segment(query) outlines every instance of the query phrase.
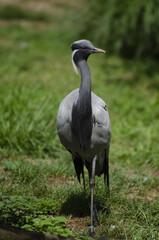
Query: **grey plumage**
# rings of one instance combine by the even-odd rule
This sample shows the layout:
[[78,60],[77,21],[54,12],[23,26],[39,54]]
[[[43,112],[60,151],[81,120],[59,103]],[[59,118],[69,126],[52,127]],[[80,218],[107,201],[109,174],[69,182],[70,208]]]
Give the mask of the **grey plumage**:
[[[72,61],[75,71],[80,70],[81,78],[81,84],[79,89],[74,90],[68,95],[64,98],[59,107],[57,119],[57,128],[59,137],[61,142],[64,146],[72,155],[75,168],[79,182],[81,173],[84,181],[84,173],[83,169],[84,165],[85,165],[89,173],[90,182],[93,177],[92,163],[94,158],[95,174],[96,175],[100,176],[103,172],[106,179],[107,176],[107,184],[109,188],[109,148],[110,144],[111,132],[109,116],[107,106],[104,101],[91,91],[91,77],[90,70],[87,63],[87,59],[90,54],[95,53],[103,53],[106,51],[99,49],[95,48],[90,41],[86,40],[75,41],[71,46],[72,50]],[[90,183],[90,187],[92,186]]]
[[85,151],[82,150],[79,141],[74,134],[72,130],[72,110],[75,102],[76,103],[79,96],[79,89],[75,89],[70,94],[65,97],[61,103],[59,108],[57,120],[57,124],[58,134],[61,142],[65,147],[65,148],[71,152],[73,156],[80,156],[84,163],[91,163],[92,159],[93,159],[94,155],[97,155],[96,175],[100,176],[103,172],[103,166],[105,158],[104,152],[109,149],[111,133],[110,128],[110,122],[107,107],[104,101],[91,91],[92,116],[92,134],[90,138],[89,144],[85,150]]

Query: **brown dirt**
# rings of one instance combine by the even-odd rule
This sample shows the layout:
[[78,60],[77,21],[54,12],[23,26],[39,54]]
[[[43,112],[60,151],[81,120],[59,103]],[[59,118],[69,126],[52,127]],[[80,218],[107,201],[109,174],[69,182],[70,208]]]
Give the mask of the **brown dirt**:
[[64,0],[48,0],[46,1],[42,0],[36,1],[38,0],[23,1],[25,0],[0,0],[0,4],[7,5],[17,5],[18,7],[30,10],[37,12],[43,12],[48,13],[48,14],[53,16],[56,15],[63,15],[71,8],[81,8],[82,4],[83,1]]
[[78,230],[78,231],[82,229],[83,231],[88,229],[89,226],[88,221],[88,217],[80,217],[82,218],[77,217],[73,217],[69,220],[68,221],[68,227],[71,231],[75,231]]
[[134,189],[133,193],[131,193],[126,196],[128,200],[129,199],[140,200],[147,202],[150,202],[155,201],[158,197],[159,199],[159,189],[147,189],[147,191],[142,192],[141,189]]
[[54,185],[58,185],[58,186],[62,185],[66,183],[66,184],[73,185],[74,183],[73,178],[71,177],[67,177],[67,178],[64,176],[60,176],[52,175],[52,176],[48,178],[48,183],[52,185],[53,184]]
[[[68,228],[73,232],[77,231],[81,233],[81,236],[83,232],[84,233],[89,232],[90,221],[90,217],[89,216],[87,217],[72,217],[68,220],[67,225]],[[96,234],[97,232],[98,234],[99,229],[99,225],[97,225],[94,229]]]
[[12,25],[10,24],[14,25],[17,24],[21,26],[22,27],[28,28],[39,29],[49,28],[54,26],[54,22],[49,22],[37,21],[23,20],[25,19],[18,20],[14,19],[16,20],[11,19],[13,20],[0,19],[0,26],[4,27],[8,25],[8,24]]
[[147,194],[146,196],[145,196],[147,201],[153,201],[157,199],[158,197],[159,199],[159,192],[156,190],[154,190],[150,189]]
[[159,169],[155,169],[157,170],[154,170],[152,174],[157,177],[159,177]]
[[2,177],[0,177],[0,185],[4,185],[2,186],[6,185],[9,186],[12,184],[13,178],[11,177],[6,176],[8,175],[8,172],[4,171],[6,170],[1,169],[0,172],[0,176],[4,176]]
[[42,12],[47,14],[53,19],[49,22],[37,21],[33,21],[22,19],[17,19],[19,20],[14,19],[10,20],[6,20],[0,19],[0,26],[7,26],[9,22],[9,24],[18,24],[23,27],[31,28],[36,29],[40,29],[54,27],[57,21],[55,20],[61,18],[65,16],[71,15],[72,13],[75,9],[79,9],[80,10],[83,6],[83,4],[84,0],[80,1],[66,0],[49,0],[45,1],[41,0],[37,1],[38,0],[30,0],[26,1],[22,0],[0,0],[0,4],[5,6],[12,5],[16,5],[21,8],[25,10],[36,12]]

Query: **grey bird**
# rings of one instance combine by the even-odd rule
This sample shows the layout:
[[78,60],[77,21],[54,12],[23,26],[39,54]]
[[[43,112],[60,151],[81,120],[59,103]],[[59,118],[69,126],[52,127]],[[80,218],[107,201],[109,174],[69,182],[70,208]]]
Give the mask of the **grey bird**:
[[91,197],[91,221],[90,232],[93,237],[94,233],[94,229],[96,210],[93,200],[93,196],[95,183],[95,175],[99,176],[104,173],[104,180],[109,190],[109,152],[111,133],[110,121],[107,106],[104,101],[91,91],[91,75],[87,60],[90,54],[97,53],[105,53],[105,51],[101,49],[95,48],[91,42],[87,40],[80,40],[75,42],[71,45],[72,53],[72,61],[74,69],[77,74],[79,69],[81,76],[81,83],[80,88],[74,90],[63,99],[59,107],[57,119],[57,132],[61,142],[64,146],[72,155],[75,169],[79,183],[81,174],[82,174],[84,186],[85,188],[84,166],[88,169]]

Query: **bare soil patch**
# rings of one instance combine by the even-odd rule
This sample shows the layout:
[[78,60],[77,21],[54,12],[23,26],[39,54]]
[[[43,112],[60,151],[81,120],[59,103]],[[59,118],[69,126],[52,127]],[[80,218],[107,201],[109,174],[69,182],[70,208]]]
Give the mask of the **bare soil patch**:
[[0,0],[0,4],[7,5],[16,5],[21,8],[31,10],[37,12],[43,12],[47,13],[51,15],[62,15],[66,13],[69,9],[74,8],[81,8],[81,6],[83,6],[82,1],[64,0],[50,0],[45,1],[41,0],[40,1],[34,0],[27,1],[19,0]]
[[78,231],[82,229],[83,230],[89,229],[88,228],[89,226],[88,221],[88,217],[75,217],[71,218],[68,222],[68,227],[71,231],[75,231],[79,230]]
[[74,183],[73,179],[71,177],[67,177],[67,178],[64,176],[60,176],[52,175],[52,176],[48,178],[48,183],[52,185],[52,184],[55,185],[59,186],[65,184],[65,183],[71,185],[75,184]]
[[134,189],[133,193],[131,193],[127,195],[127,199],[141,200],[146,202],[150,202],[155,201],[158,197],[159,199],[159,193],[158,189],[149,189],[146,191],[142,192],[141,189]]

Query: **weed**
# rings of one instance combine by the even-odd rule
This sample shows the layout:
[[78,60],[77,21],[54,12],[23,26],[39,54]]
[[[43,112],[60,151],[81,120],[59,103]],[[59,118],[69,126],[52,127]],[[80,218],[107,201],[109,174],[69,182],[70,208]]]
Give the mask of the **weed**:
[[74,236],[68,228],[66,228],[66,224],[67,220],[65,217],[59,217],[61,216],[54,218],[52,217],[50,218],[43,215],[39,215],[39,216],[35,218],[27,217],[26,218],[26,224],[22,226],[23,229],[27,229],[28,230],[42,232],[42,233],[49,232],[53,234],[58,235],[65,237],[74,237]]

